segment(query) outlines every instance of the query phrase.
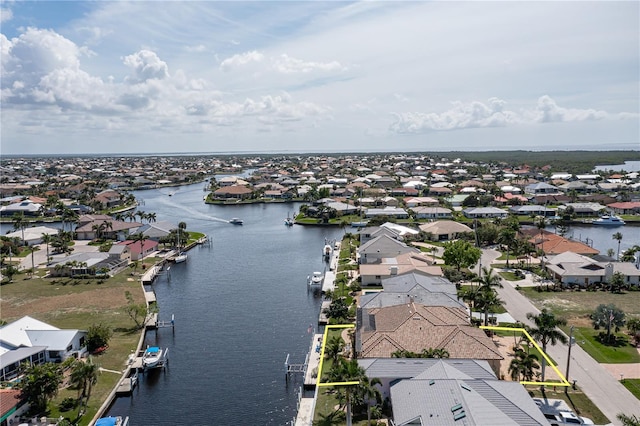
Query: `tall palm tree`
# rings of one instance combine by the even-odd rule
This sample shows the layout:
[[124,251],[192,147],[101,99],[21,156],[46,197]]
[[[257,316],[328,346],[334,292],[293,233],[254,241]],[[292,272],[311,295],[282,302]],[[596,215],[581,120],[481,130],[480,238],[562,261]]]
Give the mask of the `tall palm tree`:
[[494,269],[492,267],[486,268],[488,267],[482,267],[482,272],[481,276],[477,277],[476,280],[479,284],[481,290],[485,289],[498,287],[499,288],[503,288],[500,276],[494,273]]
[[[356,381],[361,382],[366,375],[364,369],[360,367],[356,359],[347,360],[344,358],[338,358],[337,362],[334,363],[329,373],[329,380],[333,382],[352,382]],[[347,426],[351,426],[352,424],[351,404],[352,394],[357,388],[355,385],[344,385],[339,388],[345,392],[346,418],[346,422]]]
[[506,264],[509,268],[509,259],[510,249],[515,242],[516,231],[511,228],[507,227],[501,230],[498,237],[498,242],[506,246],[507,248],[507,260]]
[[71,384],[78,389],[78,400],[80,401],[79,408],[80,410],[86,406],[91,395],[92,388],[97,382],[100,370],[98,365],[94,364],[90,356],[85,363],[79,360],[75,362],[72,368],[70,379]]
[[522,379],[529,381],[533,380],[533,376],[535,375],[535,370],[539,368],[538,359],[537,355],[536,355],[524,350],[520,347],[514,345],[513,349],[514,353],[514,358],[510,361],[509,370],[512,380],[519,381]]
[[13,214],[12,219],[14,230],[21,230],[22,240],[22,245],[25,245],[24,230],[28,222],[26,220],[23,212],[17,212]]
[[[565,344],[567,343],[567,338],[562,332],[558,330],[558,326],[563,326],[567,324],[566,320],[561,318],[556,318],[556,316],[545,308],[541,310],[539,316],[532,313],[527,313],[527,318],[531,320],[535,323],[535,327],[528,327],[528,331],[534,339],[538,340],[541,343],[543,351],[546,353],[547,346],[550,342],[553,346],[558,342]],[[545,379],[545,360],[543,356],[542,362],[541,377],[543,382]]]
[[620,258],[620,247],[621,241],[623,238],[623,234],[619,233],[621,232],[617,232],[612,235],[612,238],[618,242],[617,253],[617,259],[619,262]]
[[155,222],[156,222],[157,218],[157,214],[152,212],[153,213],[148,213],[146,216],[148,223]]
[[50,252],[49,250],[49,246],[52,241],[52,235],[44,233],[43,233],[41,238],[42,242],[46,244],[46,262],[48,265],[49,261],[49,257]]
[[478,292],[478,296],[476,300],[477,305],[482,308],[484,316],[484,325],[487,326],[488,324],[488,316],[489,312],[498,307],[503,305],[505,303],[498,296],[496,291],[489,287],[483,287]]
[[144,256],[144,241],[145,241],[150,238],[149,237],[148,235],[145,235],[141,233],[136,233],[131,236],[132,241],[135,243],[135,242],[139,242],[140,244],[141,251],[140,252],[140,259],[138,260],[142,260]]
[[328,339],[327,343],[325,347],[325,356],[330,359],[336,362],[341,353],[344,348],[345,344],[344,340],[340,336],[336,335]]

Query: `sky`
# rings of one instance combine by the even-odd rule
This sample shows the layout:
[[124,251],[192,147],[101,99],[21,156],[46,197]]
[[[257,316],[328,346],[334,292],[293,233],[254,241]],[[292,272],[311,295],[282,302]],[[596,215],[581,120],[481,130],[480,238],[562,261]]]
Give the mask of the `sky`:
[[392,1],[347,2],[343,1],[30,1],[0,0],[1,98],[1,155],[214,152],[322,152],[617,149],[640,150],[640,1],[496,1]]

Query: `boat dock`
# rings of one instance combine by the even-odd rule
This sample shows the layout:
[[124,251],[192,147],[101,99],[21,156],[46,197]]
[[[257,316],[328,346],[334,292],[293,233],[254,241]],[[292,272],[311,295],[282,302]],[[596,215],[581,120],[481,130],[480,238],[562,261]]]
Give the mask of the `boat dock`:
[[303,381],[305,389],[311,389],[315,388],[317,380],[317,370],[320,361],[321,347],[323,334],[314,334],[310,345],[310,349],[303,364],[295,364],[289,363],[289,354],[285,361],[285,368],[287,381],[291,374],[302,373],[304,377],[304,381]]
[[116,390],[116,395],[120,396],[121,395],[126,395],[131,394],[138,382],[138,374],[139,374],[137,369],[130,369],[131,373],[126,377],[121,380]]
[[163,266],[164,265],[161,263],[154,265],[145,272],[141,277],[141,282],[144,284],[151,284],[160,273],[163,267]]

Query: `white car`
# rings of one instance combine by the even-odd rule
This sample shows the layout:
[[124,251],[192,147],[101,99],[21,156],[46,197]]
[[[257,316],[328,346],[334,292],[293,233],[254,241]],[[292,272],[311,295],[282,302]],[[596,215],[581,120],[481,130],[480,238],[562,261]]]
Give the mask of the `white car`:
[[569,411],[560,411],[554,414],[550,413],[544,413],[544,415],[552,426],[556,426],[572,424],[577,425],[594,425],[593,421],[589,419],[584,417],[580,417]]

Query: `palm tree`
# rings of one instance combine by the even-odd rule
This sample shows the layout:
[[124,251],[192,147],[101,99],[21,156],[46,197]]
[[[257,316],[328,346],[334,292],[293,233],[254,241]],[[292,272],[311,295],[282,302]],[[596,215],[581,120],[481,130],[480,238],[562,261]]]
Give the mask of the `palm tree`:
[[479,290],[487,289],[491,289],[495,287],[503,288],[500,276],[494,273],[493,268],[482,267],[482,272],[481,276],[476,278],[476,280],[479,284]]
[[12,219],[14,230],[21,230],[22,240],[22,245],[25,245],[24,233],[24,229],[28,222],[26,220],[23,212],[16,212],[12,217]]
[[66,228],[66,224],[69,223],[70,225],[70,230],[71,228],[71,224],[75,222],[78,218],[78,216],[76,212],[72,210],[65,206],[62,211],[62,215],[63,230],[67,229]]
[[100,370],[98,365],[93,364],[91,356],[85,362],[78,360],[73,365],[70,377],[71,384],[78,389],[79,410],[86,406],[91,395],[92,387],[96,384]]
[[144,241],[145,241],[150,238],[149,237],[148,235],[145,235],[141,233],[136,233],[131,236],[132,241],[135,243],[135,242],[139,242],[141,251],[140,252],[140,256],[139,260],[143,261],[142,260],[144,256]]
[[371,423],[371,401],[374,400],[378,406],[382,401],[382,394],[377,386],[382,384],[381,380],[377,378],[369,379],[366,375],[360,380],[360,384],[356,390],[356,395],[357,399],[366,404],[367,414],[367,424],[370,425]]
[[[337,362],[334,363],[329,373],[329,380],[332,382],[361,382],[366,376],[364,369],[360,367],[356,359],[347,360],[344,358],[338,358]],[[354,385],[344,385],[339,388],[343,388],[345,393],[346,417],[346,422],[347,426],[352,426],[351,403],[351,395],[354,390],[357,389]]]
[[51,242],[53,237],[49,234],[43,233],[41,238],[42,242],[46,244],[46,263],[48,264],[50,259],[49,258],[49,245]]
[[325,354],[328,358],[333,360],[335,362],[338,358],[344,348],[345,344],[344,340],[340,336],[336,335],[329,338],[325,347]]
[[[553,313],[544,308],[537,316],[532,313],[527,313],[527,318],[531,320],[535,323],[535,327],[528,327],[528,331],[534,339],[538,340],[541,343],[543,352],[546,352],[547,345],[550,343],[554,346],[558,341],[564,344],[567,344],[567,338],[562,332],[558,330],[558,326],[563,326],[567,324],[566,320],[561,318],[556,318]],[[545,360],[543,356],[542,363],[541,378],[543,382],[545,379]]]
[[498,296],[496,291],[489,287],[481,288],[478,292],[478,297],[476,300],[477,305],[482,308],[484,316],[484,325],[487,326],[488,324],[488,315],[490,311],[504,304],[504,302]]
[[511,247],[515,242],[516,231],[511,228],[507,227],[501,230],[498,238],[498,242],[503,245],[507,246],[507,263],[506,261],[507,269],[509,266],[509,256]]
[[617,255],[617,259],[619,262],[620,258],[620,247],[621,241],[623,238],[623,234],[619,233],[621,232],[616,232],[616,233],[612,235],[612,238],[618,242]]
[[520,381],[521,377],[528,381],[532,380],[535,374],[535,370],[539,368],[538,359],[537,355],[530,353],[517,346],[513,347],[514,354],[509,366],[509,370],[512,380],[516,381]]
[[156,213],[148,213],[146,216],[148,223],[155,222],[156,222],[157,217]]

